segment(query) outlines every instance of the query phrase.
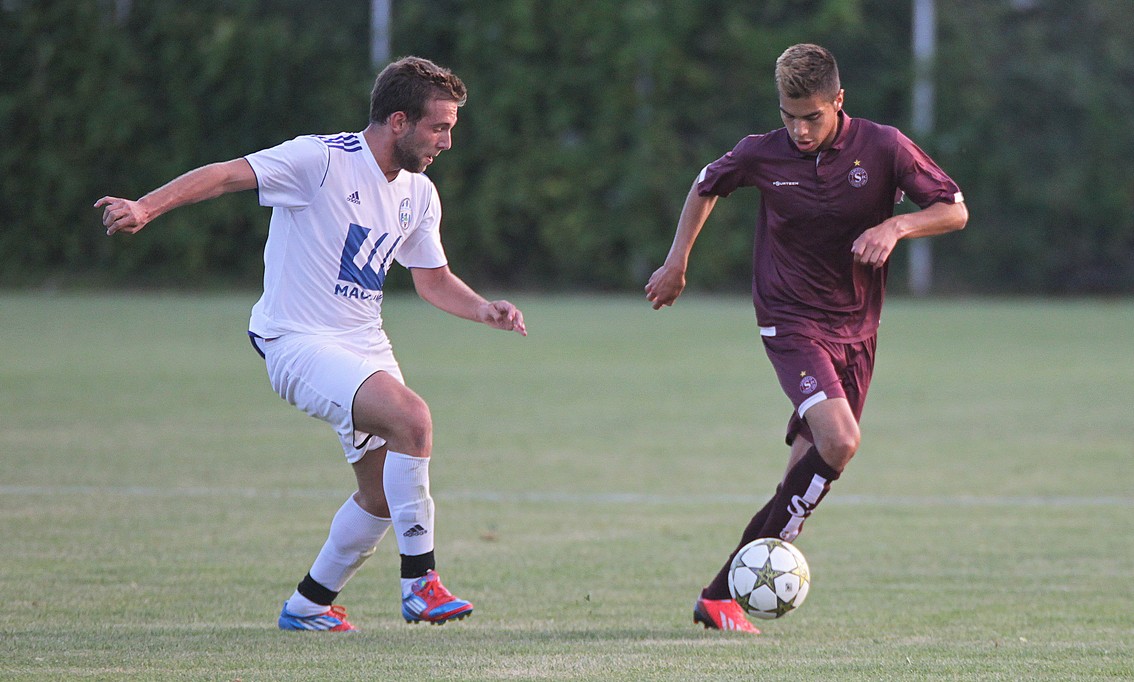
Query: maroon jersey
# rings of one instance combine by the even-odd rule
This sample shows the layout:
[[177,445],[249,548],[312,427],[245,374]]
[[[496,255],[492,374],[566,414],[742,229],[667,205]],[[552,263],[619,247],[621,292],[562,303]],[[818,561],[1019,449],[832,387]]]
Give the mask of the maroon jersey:
[[859,235],[894,215],[894,206],[904,191],[921,209],[940,201],[955,203],[963,200],[958,186],[926,154],[896,128],[850,117],[840,110],[840,130],[832,147],[814,156],[800,153],[785,128],[744,138],[732,150],[706,167],[697,181],[700,195],[727,196],[739,187],[757,187],[761,193],[761,206],[755,233],[752,288],[757,320],[763,335],[798,333],[827,340],[849,342],[864,340],[876,333],[883,301],[887,267],[877,268],[854,263],[851,246]]

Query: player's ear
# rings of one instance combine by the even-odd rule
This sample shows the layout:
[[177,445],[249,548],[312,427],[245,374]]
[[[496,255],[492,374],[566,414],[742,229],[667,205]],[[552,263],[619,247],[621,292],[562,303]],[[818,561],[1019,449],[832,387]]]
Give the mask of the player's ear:
[[838,92],[834,101],[834,105],[835,111],[839,111],[842,107],[844,102],[845,93],[845,89],[840,89]]

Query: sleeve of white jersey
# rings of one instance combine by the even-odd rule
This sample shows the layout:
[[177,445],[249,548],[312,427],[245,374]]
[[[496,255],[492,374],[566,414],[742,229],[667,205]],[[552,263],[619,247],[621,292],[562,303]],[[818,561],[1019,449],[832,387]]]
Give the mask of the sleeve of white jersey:
[[302,208],[311,203],[325,178],[329,167],[329,152],[325,144],[314,136],[301,136],[278,145],[246,156],[257,177],[259,202],[261,206],[292,208]]
[[422,217],[401,248],[397,251],[396,260],[406,268],[438,268],[447,264],[447,260],[440,237],[441,206],[438,194],[431,182],[428,188],[429,193],[428,206]]

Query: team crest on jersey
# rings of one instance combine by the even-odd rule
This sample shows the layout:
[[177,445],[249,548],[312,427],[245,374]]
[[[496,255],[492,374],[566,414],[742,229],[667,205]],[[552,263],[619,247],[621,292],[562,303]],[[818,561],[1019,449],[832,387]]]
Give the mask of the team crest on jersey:
[[861,162],[857,159],[854,163],[854,168],[848,173],[848,181],[854,188],[861,188],[867,184],[869,177],[867,171],[861,167]]
[[805,395],[811,395],[818,387],[818,382],[814,377],[805,374],[802,378],[799,385],[800,391]]
[[400,204],[398,214],[398,221],[400,226],[403,230],[409,227],[412,217],[412,210],[409,198],[404,198]]

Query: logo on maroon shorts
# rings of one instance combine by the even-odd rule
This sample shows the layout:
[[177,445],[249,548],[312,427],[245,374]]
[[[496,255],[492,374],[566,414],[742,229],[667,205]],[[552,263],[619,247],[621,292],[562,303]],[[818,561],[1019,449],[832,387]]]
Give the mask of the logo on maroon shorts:
[[818,387],[818,382],[813,376],[804,375],[799,384],[800,391],[805,395],[809,395],[815,391]]

